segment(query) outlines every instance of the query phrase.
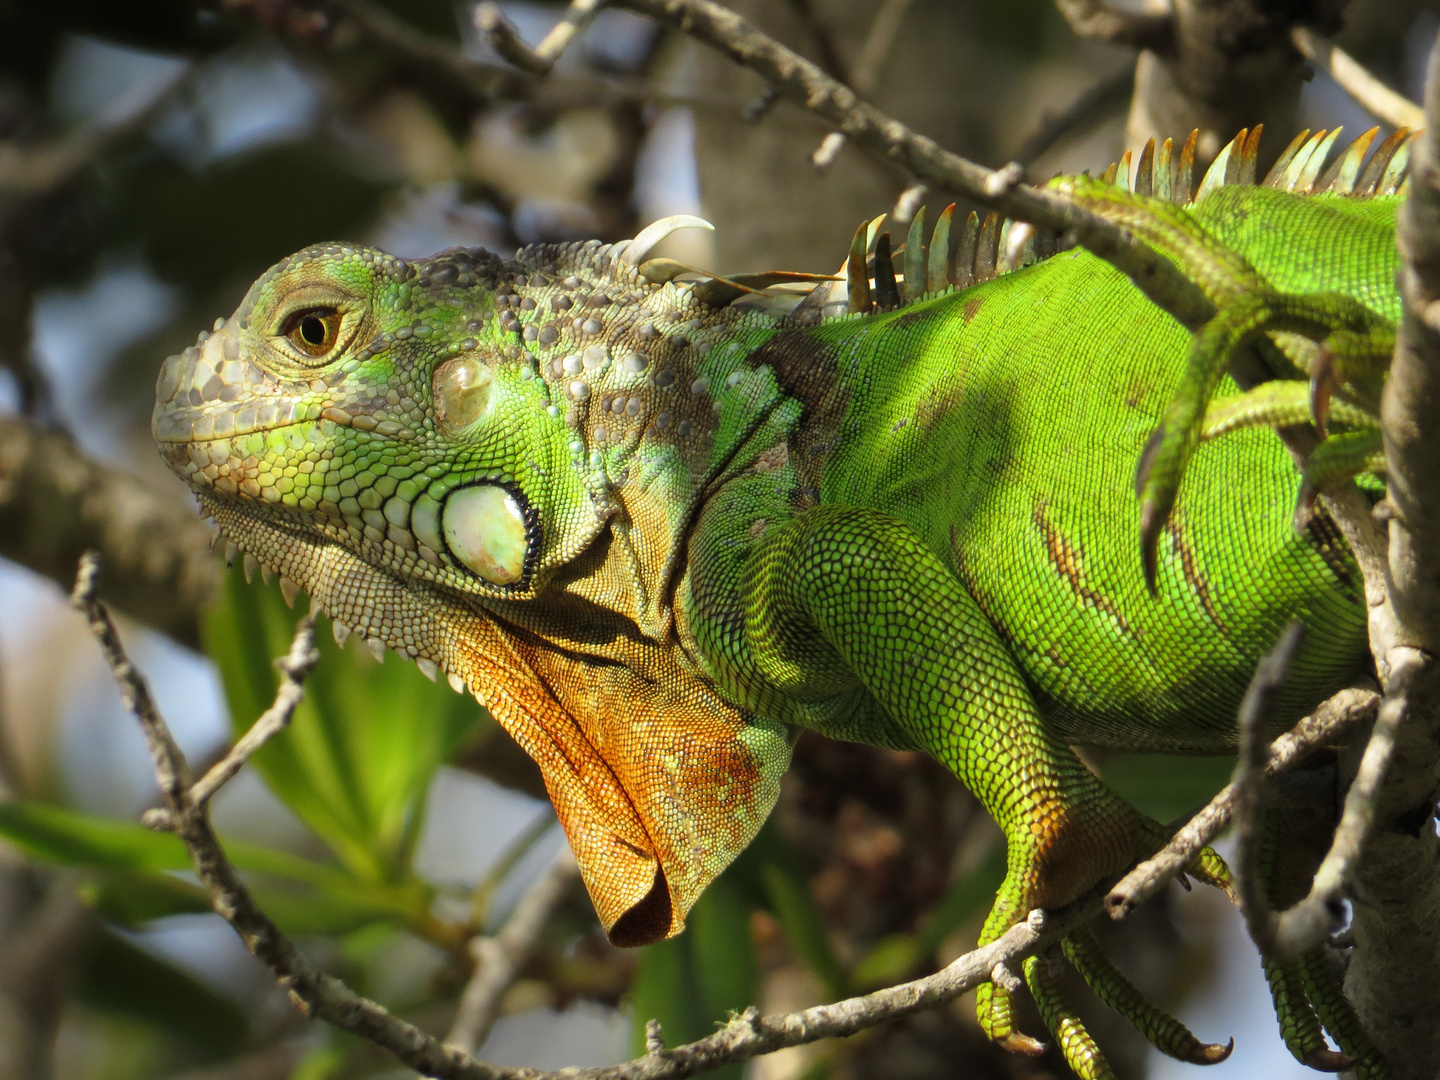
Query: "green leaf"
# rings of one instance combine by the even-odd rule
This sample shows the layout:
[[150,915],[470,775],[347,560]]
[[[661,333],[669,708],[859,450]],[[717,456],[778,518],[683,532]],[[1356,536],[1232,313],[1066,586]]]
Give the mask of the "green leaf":
[[[208,893],[169,872],[191,870],[190,860],[182,844],[174,834],[153,832],[136,823],[100,817],[46,804],[19,800],[0,804],[0,835],[31,855],[46,861],[87,867],[101,871],[91,890],[98,908],[118,921],[133,923],[188,911],[209,910]],[[283,929],[291,933],[343,933],[379,919],[415,925],[426,921],[431,892],[417,880],[395,885],[359,880],[345,870],[258,845],[223,840],[226,853],[236,867],[245,872],[258,901]]]
[[[753,906],[747,900],[745,887],[728,871],[711,884],[689,914],[686,930],[678,936],[643,948],[631,988],[632,1038],[636,1054],[643,1054],[647,1020],[659,1019],[667,1046],[678,1046],[710,1035],[733,1014],[755,1003],[758,979],[749,919]],[[740,1080],[744,1065],[736,1063],[707,1074],[726,1080]]]
[[[437,768],[485,717],[473,700],[427,680],[410,662],[394,657],[377,665],[356,641],[348,651],[335,646],[322,626],[316,641],[323,658],[306,685],[306,695],[289,729],[271,740],[252,760],[275,794],[325,841],[354,876],[373,882],[400,882],[409,876],[409,864],[422,819],[425,795]],[[277,587],[247,586],[239,574],[227,575],[223,602],[212,610],[205,625],[207,650],[220,669],[237,737],[272,702],[277,682],[274,659],[288,650],[299,615],[287,608]]]

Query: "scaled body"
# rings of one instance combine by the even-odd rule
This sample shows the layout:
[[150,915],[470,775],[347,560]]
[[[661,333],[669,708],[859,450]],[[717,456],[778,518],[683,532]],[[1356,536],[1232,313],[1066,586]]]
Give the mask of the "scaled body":
[[[1364,661],[1364,609],[1355,566],[1328,517],[1292,527],[1300,475],[1272,431],[1247,429],[1199,446],[1159,535],[1156,596],[1145,589],[1135,466],[1196,362],[1190,337],[1107,265],[1078,250],[886,313],[822,319],[736,281],[680,282],[636,245],[532,247],[510,262],[458,249],[414,265],[370,249],[324,244],[283,261],[254,286],[235,316],[163,366],[153,427],[164,454],[236,545],[301,588],[343,625],[440,671],[478,696],[538,761],[606,929],[618,944],[639,944],[678,932],[696,896],[753,836],[773,803],[796,725],[877,745],[925,748],[977,793],[1008,835],[1010,872],[985,929],[989,941],[1034,907],[1060,906],[1154,850],[1165,834],[1099,783],[1068,747],[1079,742],[1133,750],[1217,753],[1233,746],[1234,710],[1257,661],[1293,617],[1311,628],[1286,709],[1293,716],[1353,675]],[[1334,297],[1352,323],[1395,319],[1394,198],[1305,197],[1252,186],[1216,189],[1188,213],[1130,200],[1184,259],[1192,212],[1212,250],[1286,293]],[[1314,347],[1273,334],[1251,343],[1273,367]],[[987,1031],[1008,1040],[1008,1011],[991,1002]],[[1341,386],[1335,416],[1369,415],[1347,398]]]

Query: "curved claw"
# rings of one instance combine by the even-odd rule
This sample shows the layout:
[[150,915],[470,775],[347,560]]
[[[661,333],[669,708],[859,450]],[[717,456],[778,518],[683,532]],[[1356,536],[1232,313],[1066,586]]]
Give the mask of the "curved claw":
[[976,1003],[978,1021],[986,1036],[1003,1049],[1016,1054],[1029,1057],[1038,1057],[1046,1052],[1048,1044],[1024,1034],[1014,1028],[1011,1010],[1011,991],[1004,986],[994,982],[981,985],[977,993]]
[[1302,477],[1302,481],[1297,500],[1292,522],[1293,529],[1298,532],[1307,527],[1312,519],[1315,504],[1319,494],[1319,489],[1311,480]]
[[1146,498],[1150,476],[1165,439],[1165,425],[1163,420],[1155,429],[1147,440],[1138,461],[1135,482],[1136,496],[1142,499],[1141,514],[1141,554],[1146,584],[1151,595],[1156,595],[1157,555],[1159,534],[1169,507],[1162,510],[1152,498]]
[[1351,1068],[1355,1063],[1349,1056],[1343,1053],[1325,1048],[1312,1050],[1306,1053],[1302,1060],[1305,1065],[1318,1071],[1332,1073],[1338,1073]]
[[1065,1057],[1066,1064],[1083,1080],[1115,1080],[1114,1072],[1082,1022],[1067,1005],[1045,957],[1033,955],[1026,959],[1024,966],[1025,979],[1043,1021],[1055,1036]]
[[1202,1065],[1218,1064],[1228,1059],[1233,1052],[1235,1041],[1232,1036],[1226,1044],[1200,1044],[1195,1053],[1186,1059],[1191,1063]]
[[1349,1068],[1364,1080],[1386,1080],[1391,1075],[1343,993],[1338,973],[1323,952],[1323,947],[1315,947],[1300,962],[1307,996],[1321,1024],[1331,1036],[1342,1054],[1350,1059]]
[[1001,1039],[996,1040],[996,1044],[1006,1051],[1027,1057],[1040,1057],[1048,1050],[1048,1044],[1017,1031],[1013,1031]]
[[1163,511],[1155,502],[1145,501],[1141,508],[1141,558],[1145,584],[1150,595],[1154,598],[1158,593],[1158,554],[1159,536],[1169,512],[1168,506]]

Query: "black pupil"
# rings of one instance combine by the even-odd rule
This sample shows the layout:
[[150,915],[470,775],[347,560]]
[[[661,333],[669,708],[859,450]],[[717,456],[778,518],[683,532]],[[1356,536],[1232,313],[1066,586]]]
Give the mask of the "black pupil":
[[300,333],[305,342],[313,346],[319,346],[324,343],[326,336],[326,328],[324,322],[318,317],[312,315],[304,317],[300,325]]

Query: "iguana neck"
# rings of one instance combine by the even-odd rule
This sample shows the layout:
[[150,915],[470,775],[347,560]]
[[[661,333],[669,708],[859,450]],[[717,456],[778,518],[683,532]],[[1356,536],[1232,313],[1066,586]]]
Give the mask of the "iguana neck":
[[[831,378],[807,351],[784,346],[804,332],[765,312],[732,305],[715,309],[700,300],[687,282],[651,283],[610,248],[592,244],[535,246],[517,253],[495,295],[500,334],[519,344],[549,391],[549,412],[563,422],[571,465],[591,504],[575,512],[593,514],[600,526],[590,547],[547,581],[547,586],[626,617],[648,637],[663,638],[670,630],[675,570],[684,550],[683,540],[709,488],[784,443],[804,412],[793,388],[801,362],[810,365],[801,378],[810,394]],[[543,616],[532,601],[499,604],[505,616],[526,623]]]

